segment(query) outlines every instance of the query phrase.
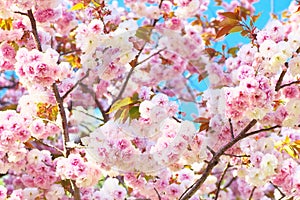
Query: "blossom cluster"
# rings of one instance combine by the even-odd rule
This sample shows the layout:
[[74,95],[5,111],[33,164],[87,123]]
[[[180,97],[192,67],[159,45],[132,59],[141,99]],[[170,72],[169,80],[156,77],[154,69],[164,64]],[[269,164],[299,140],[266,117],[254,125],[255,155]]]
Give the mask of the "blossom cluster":
[[[85,199],[154,199],[173,200],[188,195],[191,200],[210,199],[261,199],[300,198],[299,165],[300,139],[299,135],[300,113],[299,88],[300,58],[299,54],[300,40],[299,32],[300,28],[299,3],[293,2],[281,17],[270,20],[266,26],[260,30],[254,26],[255,0],[231,1],[216,1],[224,10],[217,11],[216,18],[210,20],[204,16],[210,2],[206,0],[124,0],[124,5],[116,1],[109,3],[103,0],[16,0],[8,1],[0,0],[0,199],[48,199],[52,200]],[[241,34],[250,38],[251,43],[231,48],[224,44],[220,50],[210,47],[222,41],[222,36],[241,30]],[[206,76],[209,83],[208,89],[202,93],[197,87],[206,81]],[[195,109],[187,109],[187,104]]]

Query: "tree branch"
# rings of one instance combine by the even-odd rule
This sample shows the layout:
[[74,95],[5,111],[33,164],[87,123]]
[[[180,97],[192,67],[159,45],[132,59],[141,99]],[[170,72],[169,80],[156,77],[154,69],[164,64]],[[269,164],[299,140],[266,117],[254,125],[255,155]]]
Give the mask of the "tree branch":
[[88,69],[88,70],[85,76],[84,76],[74,84],[74,86],[67,91],[61,98],[64,99],[76,88],[79,84],[80,83],[86,78],[90,75],[89,74],[90,69]]
[[180,196],[179,200],[186,200],[192,197],[203,184],[207,178],[210,174],[212,170],[218,163],[220,157],[229,149],[233,146],[239,141],[245,138],[258,133],[272,130],[276,128],[278,128],[281,126],[274,126],[272,127],[251,132],[247,134],[247,133],[257,122],[257,120],[253,119],[235,138],[226,144],[219,150],[216,153],[208,163],[208,164],[205,170],[200,178],[191,186]]
[[249,199],[250,200],[252,199],[254,192],[256,188],[256,186],[254,186],[250,194]]
[[154,56],[159,54],[161,52],[167,49],[166,47],[162,49],[161,49],[149,56],[143,60],[139,62],[136,64],[137,66],[145,62]]
[[154,189],[158,197],[158,200],[161,200],[161,197],[159,193],[155,187]]
[[94,91],[89,88],[85,84],[79,83],[80,86],[84,88],[87,92],[91,94],[91,95],[94,99],[95,102],[101,113],[103,118],[103,122],[107,122],[109,120],[109,116],[106,112],[101,104],[97,98],[97,97]]
[[232,124],[231,118],[229,118],[230,131],[232,139],[234,139],[233,125]]
[[289,86],[293,84],[299,84],[300,83],[299,79],[298,81],[294,81],[286,84],[281,85],[280,88],[281,89],[285,87]]
[[221,187],[221,184],[224,178],[227,171],[231,165],[230,166],[230,162],[228,162],[224,170],[218,183],[217,182],[217,187],[216,194],[214,195],[216,195],[214,199],[217,200],[218,198]]
[[270,181],[271,185],[280,192],[281,196],[281,198],[279,200],[283,199],[286,195],[284,194],[278,186],[274,184]]
[[62,136],[63,142],[63,147],[64,155],[67,156],[68,156],[68,152],[66,147],[66,143],[69,142],[69,137],[68,128],[67,119],[63,104],[63,100],[59,93],[58,88],[55,82],[54,84],[53,82],[52,87],[55,97],[56,101],[58,105],[60,114],[62,119],[62,124],[63,132]]
[[36,21],[34,17],[31,9],[27,11],[27,16],[29,17],[31,24],[32,30],[32,34],[33,32],[34,37],[37,47],[38,50],[41,51],[42,51],[41,43],[39,38],[38,35],[36,23]]
[[221,148],[221,149],[216,152],[216,153],[208,163],[208,164],[205,170],[200,178],[191,186],[180,196],[179,200],[186,200],[192,197],[203,184],[207,178],[210,174],[213,168],[218,164],[219,160],[219,159],[225,152],[239,141],[248,136],[246,134],[257,122],[257,120],[253,119],[239,134],[239,135],[232,140]]

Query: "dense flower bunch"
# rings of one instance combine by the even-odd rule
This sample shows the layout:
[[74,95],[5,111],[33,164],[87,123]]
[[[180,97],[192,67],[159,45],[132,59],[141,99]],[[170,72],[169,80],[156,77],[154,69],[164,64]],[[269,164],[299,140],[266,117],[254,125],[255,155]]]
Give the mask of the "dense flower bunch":
[[[255,27],[256,16],[253,4],[257,1],[247,0],[226,2],[215,1],[223,10],[218,11],[214,19],[208,19],[205,15],[210,2],[206,0],[126,0],[122,2],[98,0],[16,0],[8,1],[0,0],[0,200],[43,199],[55,200],[80,199],[164,199],[196,200],[205,199],[261,199],[266,200],[300,198],[300,175],[299,158],[300,150],[299,127],[300,121],[299,80],[300,68],[299,3],[294,1],[281,17],[273,17],[262,31]],[[251,43],[233,47],[223,45],[221,49],[210,48],[235,31],[250,39]],[[198,86],[204,84],[208,79],[209,85],[207,90],[200,92]],[[193,113],[187,109],[186,103],[194,108]]]

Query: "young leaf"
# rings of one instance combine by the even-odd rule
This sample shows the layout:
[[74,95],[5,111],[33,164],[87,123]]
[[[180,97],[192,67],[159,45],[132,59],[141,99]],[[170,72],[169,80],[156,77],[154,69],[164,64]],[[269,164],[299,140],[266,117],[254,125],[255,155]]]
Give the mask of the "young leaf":
[[74,6],[70,8],[70,11],[80,10],[85,8],[85,7],[84,3],[80,2],[74,5]]
[[229,52],[227,53],[232,55],[232,57],[236,57],[238,55],[236,54],[239,49],[238,47],[231,47],[233,48],[229,48],[227,52]]
[[253,22],[255,23],[261,15],[261,13],[257,13],[259,14],[253,16],[252,19]]
[[134,119],[138,119],[140,117],[139,106],[132,106],[134,107],[130,108],[129,112],[129,116],[131,120]]
[[217,39],[223,36],[228,34],[229,32],[235,25],[229,25],[225,26],[218,31],[216,35],[216,39]]
[[135,35],[137,36],[135,37],[137,37],[146,41],[146,42],[150,42],[151,34],[153,27],[148,25],[147,26],[143,26],[138,28]]
[[210,119],[209,118],[199,117],[195,119],[194,122],[199,123],[206,123],[210,121]]
[[210,58],[211,58],[217,55],[217,51],[215,49],[211,48],[205,48],[204,52],[205,50],[205,54],[206,52],[208,54]]
[[127,98],[121,99],[119,100],[114,103],[110,109],[108,113],[108,114],[120,109],[121,108],[130,104],[133,103],[132,99],[129,97],[125,97]]
[[232,19],[239,20],[239,16],[238,13],[228,12],[221,12],[223,13],[218,13],[221,15],[228,18]]
[[239,32],[243,30],[243,27],[240,25],[236,26],[235,26],[231,29],[230,29],[229,33]]

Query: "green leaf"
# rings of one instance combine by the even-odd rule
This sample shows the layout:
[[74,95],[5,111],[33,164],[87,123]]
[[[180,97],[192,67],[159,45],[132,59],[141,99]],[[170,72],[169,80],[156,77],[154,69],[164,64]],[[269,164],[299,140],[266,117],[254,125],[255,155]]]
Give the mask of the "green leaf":
[[146,42],[150,42],[151,34],[153,27],[151,26],[147,25],[145,26],[139,27],[136,32],[135,36],[146,41]]
[[232,57],[236,57],[238,55],[236,54],[239,49],[238,47],[231,47],[233,48],[229,48],[227,52],[229,52],[227,53],[232,55]]
[[132,103],[133,103],[132,99],[129,97],[125,97],[127,98],[121,99],[119,100],[114,103],[110,109],[108,113],[108,114],[120,109],[121,108],[125,106],[127,106]]
[[125,123],[129,116],[129,108],[125,108],[122,112],[120,118],[120,120],[123,122],[121,123]]
[[129,114],[131,120],[134,119],[138,119],[140,117],[139,106],[133,106],[131,109],[130,107]]
[[78,3],[74,5],[74,6],[70,8],[70,11],[80,10],[85,8],[85,5],[81,2]]

